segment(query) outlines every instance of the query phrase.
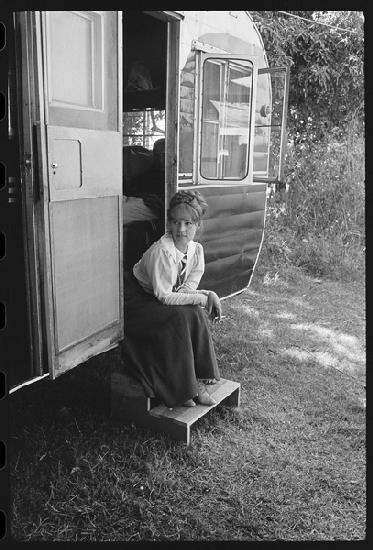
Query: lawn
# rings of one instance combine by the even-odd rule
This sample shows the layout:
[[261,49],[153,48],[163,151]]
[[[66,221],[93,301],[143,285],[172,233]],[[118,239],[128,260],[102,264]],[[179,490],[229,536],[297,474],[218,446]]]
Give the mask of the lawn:
[[294,270],[282,274],[255,276],[252,285],[243,293],[223,302],[225,321],[212,328],[222,376],[242,383],[241,405],[239,409],[216,408],[196,424],[190,449],[183,444],[111,419],[108,385],[110,374],[120,360],[118,350],[101,355],[54,381],[43,381],[13,394],[11,398],[11,436],[9,453],[12,495],[12,538],[18,541],[261,541],[360,540],[365,538],[366,503],[365,378],[365,291],[362,282],[341,283],[310,278]]

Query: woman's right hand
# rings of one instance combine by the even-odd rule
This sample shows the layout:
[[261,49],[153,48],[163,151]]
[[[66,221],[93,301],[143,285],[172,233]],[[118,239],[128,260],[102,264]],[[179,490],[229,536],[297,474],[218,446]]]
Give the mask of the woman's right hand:
[[222,309],[220,300],[218,296],[215,292],[211,291],[209,291],[208,299],[206,308],[210,317],[213,321],[220,321],[222,312]]

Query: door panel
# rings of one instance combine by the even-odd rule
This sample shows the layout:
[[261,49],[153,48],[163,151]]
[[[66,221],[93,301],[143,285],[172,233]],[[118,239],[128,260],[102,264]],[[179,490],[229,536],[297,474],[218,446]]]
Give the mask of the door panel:
[[204,248],[205,262],[205,271],[200,284],[201,288],[213,290],[221,297],[226,297],[242,290],[249,285],[263,240],[266,196],[266,184],[261,184],[243,186],[219,187],[203,187],[201,191],[207,200],[208,206],[207,212],[204,218],[200,240]]
[[120,132],[86,130],[81,128],[68,128],[60,126],[47,126],[48,164],[50,197],[51,201],[84,198],[104,197],[110,195],[119,195],[122,191],[122,180],[121,176],[122,164],[122,156],[117,154],[121,152],[122,140]]
[[47,108],[47,123],[55,126],[59,125],[76,128],[90,128],[96,130],[118,130],[118,97],[120,74],[117,67],[118,57],[118,41],[117,12],[64,12],[52,11],[44,13],[43,21],[45,52],[44,59],[47,73],[45,83],[48,101]]
[[[91,13],[64,12],[60,14],[47,11],[46,16],[47,43],[48,49],[48,84],[50,105],[56,106],[60,104],[88,108],[102,108],[102,86],[103,82],[101,56],[103,44],[102,29],[102,15]],[[74,35],[74,40],[65,40],[70,34]],[[75,86],[70,86],[69,80],[74,80]]]
[[[82,185],[82,170],[81,147],[81,142],[77,139],[69,139],[67,138],[61,139],[56,138],[49,141],[50,158],[54,161],[49,163],[50,169],[50,177],[52,182],[51,191],[56,190],[57,192],[75,189],[79,189]],[[58,166],[61,170],[55,170]]]
[[122,242],[122,169],[120,37],[120,16],[118,12],[50,11],[41,14],[41,31],[38,44],[43,52],[43,93],[39,94],[40,103],[44,108],[45,151],[41,151],[40,159],[48,178],[45,195],[47,218],[44,231],[49,235],[50,246],[46,251],[47,284],[47,317],[51,318],[53,329],[50,363],[52,378],[93,356],[110,348],[123,337]]
[[53,236],[52,245],[54,252],[54,275],[56,323],[58,342],[57,348],[58,352],[98,332],[115,321],[119,322],[120,318],[119,301],[119,254],[118,215],[119,205],[117,197],[107,197],[100,200],[94,199],[52,202],[51,215]]

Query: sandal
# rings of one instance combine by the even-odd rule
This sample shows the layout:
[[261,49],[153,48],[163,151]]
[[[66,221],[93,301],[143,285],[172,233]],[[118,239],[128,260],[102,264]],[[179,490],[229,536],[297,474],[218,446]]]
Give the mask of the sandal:
[[188,407],[192,407],[196,406],[196,404],[194,400],[192,399],[188,399],[187,401],[183,403],[183,406]]

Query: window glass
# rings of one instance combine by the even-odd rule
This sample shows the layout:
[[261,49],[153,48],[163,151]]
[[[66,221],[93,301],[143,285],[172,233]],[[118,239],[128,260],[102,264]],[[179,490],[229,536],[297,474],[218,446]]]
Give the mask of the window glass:
[[140,145],[152,151],[155,141],[165,137],[165,111],[150,110],[125,112],[123,115],[123,146],[134,145]]
[[269,149],[271,130],[271,108],[272,104],[270,75],[267,73],[260,74],[259,72],[257,82],[257,88],[255,114],[254,146],[253,161],[253,171],[259,175],[267,176],[268,171],[269,153]]
[[209,179],[231,179],[241,180],[245,178],[248,172],[249,141],[250,133],[253,67],[250,61],[210,58],[204,62],[202,92],[202,114],[200,170],[203,177]]
[[285,96],[286,74],[286,70],[282,68],[262,70],[258,76],[255,115],[254,146],[254,163],[253,167],[254,175],[274,179],[279,177],[282,142],[281,144],[283,119]]
[[194,141],[195,119],[195,96],[196,74],[196,50],[191,50],[187,58],[185,64],[181,71],[180,78],[180,99],[179,122],[179,152],[178,185],[189,185],[192,183],[193,163]]
[[209,178],[218,178],[219,141],[219,133],[220,103],[222,91],[222,84],[221,80],[223,66],[214,60],[205,62],[203,82],[202,107],[203,118],[201,148],[201,172],[204,177]]
[[281,147],[285,145],[281,143],[281,137],[282,125],[287,121],[283,121],[283,117],[285,97],[285,89],[286,71],[280,71],[277,73],[275,72],[271,73],[272,103],[272,109],[271,124],[272,124],[270,145],[269,166],[269,177],[282,177],[279,173],[280,165]]

